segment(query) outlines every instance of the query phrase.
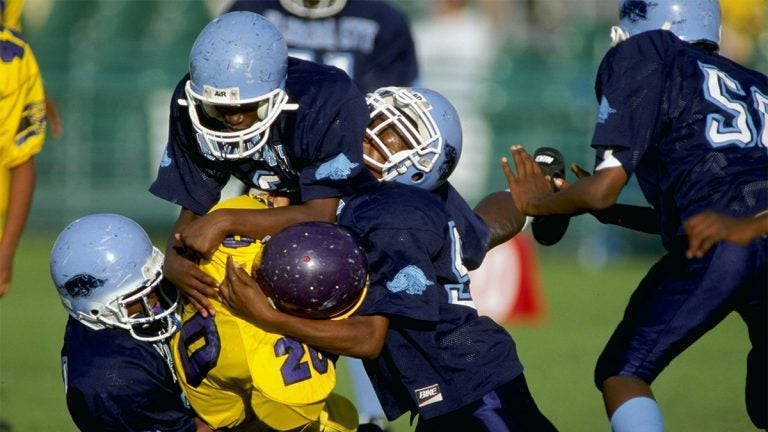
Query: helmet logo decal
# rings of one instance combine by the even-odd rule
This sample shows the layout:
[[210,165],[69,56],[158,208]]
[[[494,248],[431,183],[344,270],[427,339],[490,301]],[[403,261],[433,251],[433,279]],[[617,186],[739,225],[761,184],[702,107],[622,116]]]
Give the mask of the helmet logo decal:
[[168,154],[168,153],[167,145],[160,161],[160,166],[163,167],[167,167],[171,165],[172,161],[172,160]]
[[610,115],[616,112],[616,110],[610,107],[606,97],[603,95],[599,108],[597,119],[597,123],[605,123]]
[[212,102],[229,103],[239,103],[240,99],[240,92],[238,87],[222,89],[215,88],[211,86],[207,85],[203,85],[203,96],[208,100]]
[[648,15],[649,9],[657,7],[658,3],[641,0],[635,0],[631,1],[628,1],[622,5],[620,12],[620,19],[626,19],[634,23],[638,21],[644,21],[648,19]]
[[390,292],[397,293],[404,291],[408,294],[416,295],[420,295],[426,290],[427,286],[435,284],[433,282],[428,280],[426,276],[421,269],[413,265],[409,265],[398,272],[396,276],[385,285]]
[[99,279],[89,274],[79,274],[66,281],[64,287],[71,297],[86,297],[90,295],[93,290],[104,285],[106,281],[102,279]]
[[352,170],[360,164],[352,163],[344,154],[340,154],[331,160],[320,165],[316,171],[315,178],[319,180],[321,179],[328,178],[332,180],[343,180],[348,178]]
[[441,183],[445,181],[450,176],[452,172],[454,167],[458,164],[458,159],[459,157],[457,148],[454,146],[446,143],[446,146],[444,150],[445,162],[439,167],[440,171],[439,178]]

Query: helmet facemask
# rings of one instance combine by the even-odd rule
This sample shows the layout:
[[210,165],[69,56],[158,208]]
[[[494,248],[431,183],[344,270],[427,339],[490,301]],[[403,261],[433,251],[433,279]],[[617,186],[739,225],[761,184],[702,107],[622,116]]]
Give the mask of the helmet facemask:
[[432,106],[418,94],[405,89],[395,88],[384,88],[368,95],[367,100],[370,112],[370,122],[366,130],[366,143],[379,153],[383,162],[368,154],[364,154],[364,160],[369,167],[378,173],[382,181],[396,181],[417,186],[433,168],[442,151],[443,139],[431,112]]
[[[288,102],[288,97],[283,89],[277,88],[262,97],[239,101],[237,89],[219,90],[204,86],[204,95],[196,94],[193,90],[189,80],[185,88],[188,104],[189,115],[197,135],[197,140],[201,153],[210,159],[217,160],[235,160],[249,157],[259,151],[268,140],[271,126],[283,110],[292,109]],[[248,128],[235,131],[226,130],[224,115],[228,112],[239,112],[243,115],[251,115],[256,119]]]
[[138,340],[149,342],[159,341],[169,337],[179,328],[178,319],[175,314],[180,299],[178,291],[174,291],[170,298],[160,286],[163,275],[161,268],[163,256],[159,250],[154,248],[152,258],[141,270],[146,279],[139,283],[135,289],[116,297],[105,303],[98,309],[93,309],[87,312],[76,310],[77,318],[82,322],[92,328],[99,329],[105,327],[117,327],[129,331],[132,337]]

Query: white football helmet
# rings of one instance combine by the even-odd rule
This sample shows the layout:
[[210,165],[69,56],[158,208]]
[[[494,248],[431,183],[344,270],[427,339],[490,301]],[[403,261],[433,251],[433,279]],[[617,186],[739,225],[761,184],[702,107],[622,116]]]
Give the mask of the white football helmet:
[[[267,142],[270,127],[283,110],[296,109],[296,105],[288,104],[288,97],[284,89],[287,72],[287,46],[282,34],[265,18],[258,14],[245,11],[225,13],[211,22],[199,34],[191,50],[189,62],[190,78],[185,88],[190,119],[198,135],[198,145],[203,155],[213,160],[228,160],[245,158],[254,154]],[[223,121],[223,112],[237,108],[249,108],[244,110],[255,112],[258,119],[246,129],[232,131],[227,129]]]
[[343,9],[348,0],[280,0],[280,4],[291,13],[301,17],[312,19],[325,18],[336,14]]
[[[116,214],[92,214],[74,221],[60,233],[53,246],[50,262],[50,272],[63,304],[69,315],[90,328],[97,330],[107,327],[116,327],[128,330],[134,338],[144,341],[155,341],[169,338],[178,328],[178,320],[174,314],[179,302],[179,293],[175,291],[172,299],[166,298],[161,289],[163,255],[151,242],[145,231],[131,219]],[[150,298],[154,293],[158,298]]]
[[[383,87],[366,96],[371,120],[366,130],[366,142],[372,145],[386,160],[381,162],[366,154],[364,158],[367,165],[381,174],[381,181],[395,181],[429,190],[434,189],[446,181],[457,165],[461,154],[463,138],[459,117],[454,107],[444,96],[430,89],[415,87]],[[393,130],[408,148],[390,149],[387,144],[386,134]]]
[[682,40],[692,43],[702,43],[709,44],[716,49],[719,47],[721,28],[721,14],[718,0],[619,0],[619,26],[612,29],[612,36],[614,44],[634,35],[647,31],[661,29],[671,31]]

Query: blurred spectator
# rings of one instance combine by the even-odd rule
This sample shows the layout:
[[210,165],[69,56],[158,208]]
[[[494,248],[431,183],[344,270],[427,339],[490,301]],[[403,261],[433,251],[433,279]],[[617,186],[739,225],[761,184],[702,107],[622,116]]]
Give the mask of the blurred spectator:
[[381,86],[411,86],[417,82],[419,73],[408,17],[390,1],[374,0],[333,0],[327,1],[285,0],[236,0],[228,11],[245,10],[261,14],[271,21],[285,37],[291,56],[339,67],[352,77],[364,93],[372,92]]
[[765,62],[766,52],[760,52],[759,39],[768,37],[768,0],[720,0],[722,20],[722,35],[720,52],[725,56],[741,64],[750,65],[756,62],[760,63],[760,58]]
[[[21,33],[21,15],[24,5],[24,0],[0,0],[0,24],[13,31]],[[46,95],[45,104],[46,117],[49,125],[51,134],[55,139],[59,136],[62,130],[62,124],[55,101],[50,97]]]
[[[13,262],[20,239],[29,214],[36,180],[36,171],[34,157],[42,149],[45,138],[45,97],[39,70],[35,57],[29,46],[21,37],[19,33],[0,25],[0,117],[3,121],[0,126],[0,298],[8,293],[11,287]],[[3,12],[16,10],[7,8],[8,3],[2,2]]]

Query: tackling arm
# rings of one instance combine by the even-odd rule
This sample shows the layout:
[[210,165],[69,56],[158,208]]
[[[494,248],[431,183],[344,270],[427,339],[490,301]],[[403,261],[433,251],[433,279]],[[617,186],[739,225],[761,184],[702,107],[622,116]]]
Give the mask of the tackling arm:
[[205,258],[210,258],[227,235],[234,234],[259,239],[274,234],[286,226],[301,222],[314,221],[335,222],[339,198],[324,198],[308,201],[301,204],[255,210],[247,209],[220,209],[199,217],[177,230],[179,242],[184,246],[197,252]]
[[516,167],[517,175],[513,173],[506,158],[502,159],[503,168],[515,200],[524,214],[532,216],[560,214],[572,215],[594,210],[604,210],[615,204],[618,196],[629,178],[622,167],[615,167],[603,169],[591,176],[579,179],[568,187],[557,192],[552,192],[549,182],[531,156],[520,146],[513,146],[511,150],[514,163]]
[[384,343],[389,323],[387,318],[379,315],[369,316],[353,316],[347,319],[333,320],[317,320],[301,318],[281,312],[271,307],[256,281],[248,275],[246,271],[237,265],[229,256],[227,262],[227,275],[220,287],[220,298],[231,310],[257,326],[267,331],[291,337],[321,350],[341,355],[366,359],[373,359],[379,356]]
[[490,194],[483,198],[476,206],[474,210],[486,223],[490,232],[489,250],[496,246],[505,242],[521,231],[525,223],[525,217],[518,208],[512,195],[506,191],[499,191]]

